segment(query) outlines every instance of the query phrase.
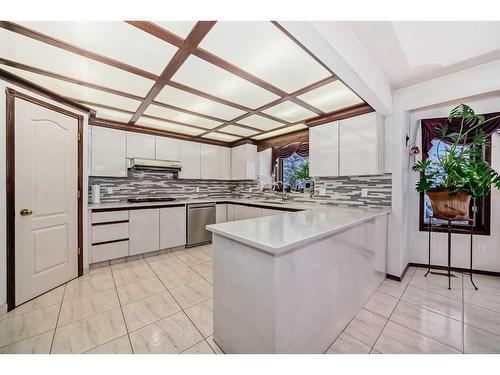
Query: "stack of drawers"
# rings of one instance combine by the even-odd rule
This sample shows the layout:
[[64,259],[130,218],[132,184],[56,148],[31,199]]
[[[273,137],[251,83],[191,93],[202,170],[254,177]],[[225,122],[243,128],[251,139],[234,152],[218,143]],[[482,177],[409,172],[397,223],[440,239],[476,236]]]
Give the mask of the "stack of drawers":
[[120,211],[92,212],[92,240],[91,263],[94,263],[117,258],[124,257],[129,255],[129,211],[125,210]]

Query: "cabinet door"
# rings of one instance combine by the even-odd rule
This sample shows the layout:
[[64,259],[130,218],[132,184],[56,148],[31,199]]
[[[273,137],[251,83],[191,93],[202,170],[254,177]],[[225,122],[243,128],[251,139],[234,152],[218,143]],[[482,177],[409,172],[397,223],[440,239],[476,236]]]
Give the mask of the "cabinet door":
[[258,208],[239,205],[235,205],[235,221],[248,219],[260,217],[260,209]]
[[143,209],[141,210],[131,210],[129,216],[129,243],[130,255],[134,255],[154,251],[159,250],[159,239],[160,235],[159,231],[160,223],[160,209]]
[[200,161],[201,152],[200,143],[191,142],[185,141],[180,141],[179,150],[179,154],[182,165],[182,169],[179,174],[179,178],[192,179],[200,179],[201,175],[200,171],[201,169],[201,159]]
[[164,208],[160,209],[160,248],[165,249],[180,246],[184,246],[186,243],[186,210],[185,206],[180,207]]
[[142,158],[155,159],[155,136],[144,134],[131,132],[127,132],[127,158]]
[[340,163],[339,161],[340,168],[339,172],[341,176],[379,174],[379,164],[378,153],[379,149],[378,136],[377,114],[373,112],[367,114],[346,119],[340,121],[340,131],[339,135],[340,143]]
[[206,144],[200,144],[201,152],[201,162],[200,160],[201,169],[200,173],[201,175],[201,179],[221,179],[220,175],[219,152],[219,147],[214,145]]
[[92,138],[91,176],[120,177],[127,177],[126,156],[126,132],[118,130],[95,126],[91,126]]
[[227,207],[227,217],[226,215],[227,222],[231,222],[236,220],[236,216],[235,209],[236,206],[232,204],[228,204]]
[[180,141],[176,139],[156,136],[156,159],[161,160],[171,160],[176,161],[180,160],[179,153],[179,145]]
[[263,208],[260,211],[260,215],[261,217],[278,215],[281,214],[285,213],[286,212],[279,210],[275,209],[271,209]]
[[227,147],[219,147],[219,178],[222,180],[230,180],[231,176],[231,149]]
[[339,176],[339,127],[338,120],[334,122],[313,127],[309,129],[309,152],[310,174],[312,176]]
[[242,179],[242,171],[243,167],[242,162],[242,152],[241,148],[237,147],[235,147],[231,149],[231,155],[230,176],[231,180],[238,180]]
[[223,223],[227,221],[227,204],[216,204],[216,223]]

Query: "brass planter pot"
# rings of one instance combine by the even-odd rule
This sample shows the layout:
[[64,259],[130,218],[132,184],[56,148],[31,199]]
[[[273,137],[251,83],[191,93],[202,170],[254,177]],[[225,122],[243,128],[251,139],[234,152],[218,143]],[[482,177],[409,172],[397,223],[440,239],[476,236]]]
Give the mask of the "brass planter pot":
[[461,220],[469,218],[469,208],[471,197],[471,195],[466,192],[461,192],[457,194],[451,194],[450,191],[428,191],[427,193],[430,199],[434,216],[454,220]]

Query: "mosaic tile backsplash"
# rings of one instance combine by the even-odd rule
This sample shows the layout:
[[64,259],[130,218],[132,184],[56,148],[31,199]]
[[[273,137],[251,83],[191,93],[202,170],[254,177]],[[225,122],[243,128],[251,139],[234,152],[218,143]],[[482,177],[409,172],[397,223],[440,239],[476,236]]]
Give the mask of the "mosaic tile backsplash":
[[[189,180],[173,178],[173,173],[163,172],[141,171],[129,170],[127,178],[99,177],[89,177],[89,186],[96,184],[100,185],[101,197],[101,202],[111,202],[124,201],[128,198],[149,196],[154,197],[164,196],[179,199],[229,198],[236,196],[241,190],[258,190],[258,185],[256,181],[226,181],[204,180]],[[112,188],[112,192],[108,192],[108,188]],[[91,197],[89,192],[89,202]]]
[[[174,179],[172,173],[129,170],[128,178],[89,177],[89,185],[97,184],[101,185],[101,202],[108,202],[125,201],[128,197],[161,196],[166,196],[178,199],[234,198],[261,199],[275,199],[281,197],[281,193],[271,192],[260,192],[257,181],[230,181]],[[315,195],[310,199],[309,194],[295,193],[290,193],[290,200],[312,200],[327,204],[347,206],[384,207],[391,206],[391,174],[384,175],[371,176],[328,177],[315,178]],[[362,196],[362,191],[366,191],[366,197]],[[108,191],[109,187],[113,191]]]

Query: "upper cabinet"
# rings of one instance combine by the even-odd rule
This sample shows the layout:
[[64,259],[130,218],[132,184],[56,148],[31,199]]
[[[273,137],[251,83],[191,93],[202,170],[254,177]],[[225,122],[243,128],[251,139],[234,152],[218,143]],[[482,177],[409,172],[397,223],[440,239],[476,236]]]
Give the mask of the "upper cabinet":
[[132,132],[127,132],[127,158],[142,158],[155,159],[155,153],[156,143],[155,136],[151,135]]
[[114,177],[127,177],[127,172],[126,159],[127,139],[126,132],[118,130],[103,127],[91,126],[92,137],[91,158],[91,176]]
[[384,128],[383,117],[374,112],[367,114],[313,127],[309,129],[310,141],[310,175],[315,177],[369,175],[384,174]]
[[201,144],[201,179],[230,180],[231,156],[231,148],[207,144]]
[[376,175],[384,173],[384,126],[383,117],[374,112],[339,121],[339,175],[344,176],[367,175]]
[[339,176],[339,125],[338,121],[333,122],[313,127],[309,131],[309,140],[310,144],[309,151],[310,175],[316,177]]
[[238,146],[231,149],[231,180],[243,180],[250,179],[252,180],[257,178],[258,160],[257,150],[257,146],[252,144],[243,144],[245,145]]
[[188,179],[201,179],[201,147],[200,143],[191,142],[187,141],[180,141],[179,148],[179,158],[182,164],[181,172],[179,172],[179,178]]
[[180,141],[176,139],[156,136],[156,151],[155,158],[159,160],[171,160],[176,161],[180,160],[179,153],[179,147]]

